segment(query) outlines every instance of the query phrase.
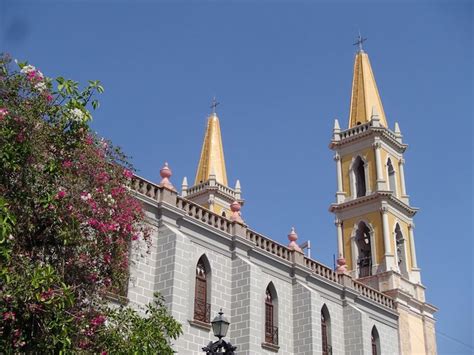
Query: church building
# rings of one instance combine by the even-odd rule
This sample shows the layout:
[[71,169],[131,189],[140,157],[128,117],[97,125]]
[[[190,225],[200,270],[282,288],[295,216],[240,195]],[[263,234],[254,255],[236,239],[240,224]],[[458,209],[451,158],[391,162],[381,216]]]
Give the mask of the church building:
[[337,183],[336,200],[329,208],[335,217],[338,254],[336,271],[305,255],[294,228],[288,234],[288,245],[283,245],[253,229],[242,218],[240,211],[244,204],[239,180],[231,187],[228,182],[219,118],[215,110],[209,115],[196,176],[191,186],[184,177],[180,193],[173,184],[171,170],[167,163],[160,171],[161,181],[156,183],[134,176],[131,186],[132,191],[143,204],[152,233],[152,246],[149,253],[145,253],[145,246],[134,244],[127,297],[132,304],[145,305],[153,300],[153,292],[160,291],[171,313],[183,326],[184,333],[173,345],[178,354],[203,354],[202,347],[215,340],[210,322],[221,309],[231,323],[226,338],[237,347],[236,354],[437,354],[434,313],[438,309],[426,302],[415,250],[414,216],[418,210],[411,206],[406,189],[404,173],[404,153],[407,148],[397,122],[390,130],[389,120],[384,111],[367,53],[362,50],[361,43],[355,58],[348,128],[343,129],[336,119],[329,148],[334,151]]

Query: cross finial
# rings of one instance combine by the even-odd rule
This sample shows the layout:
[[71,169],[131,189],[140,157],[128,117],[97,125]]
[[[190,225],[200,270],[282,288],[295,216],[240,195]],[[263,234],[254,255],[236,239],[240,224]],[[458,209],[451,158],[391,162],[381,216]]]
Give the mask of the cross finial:
[[215,95],[212,100],[212,102],[210,108],[212,109],[212,113],[215,114],[216,112],[216,107],[221,103],[217,102]]
[[363,48],[362,44],[367,40],[367,38],[363,38],[361,35],[360,30],[359,33],[357,40],[353,45],[357,45],[359,49],[359,52],[363,52]]

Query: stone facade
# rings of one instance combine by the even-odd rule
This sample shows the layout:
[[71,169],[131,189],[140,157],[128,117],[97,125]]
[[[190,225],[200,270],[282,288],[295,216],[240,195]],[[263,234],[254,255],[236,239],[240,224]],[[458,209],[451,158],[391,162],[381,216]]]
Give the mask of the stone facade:
[[[221,307],[231,324],[227,337],[237,348],[237,354],[322,354],[321,309],[325,306],[329,315],[328,338],[333,354],[362,354],[371,352],[371,331],[375,325],[380,337],[380,348],[383,353],[398,353],[398,316],[392,299],[354,280],[348,274],[339,274],[309,258],[297,250],[293,250],[249,229],[246,225],[218,215],[180,196],[169,188],[151,183],[137,177],[133,180],[132,189],[145,206],[146,214],[153,231],[151,250],[147,254],[144,246],[134,245],[128,296],[131,304],[144,305],[152,300],[153,292],[158,291],[163,295],[172,314],[183,326],[184,333],[173,346],[179,354],[200,354],[202,346],[215,339],[208,325],[194,321],[194,302],[197,262],[204,255],[208,263],[210,316],[212,320]],[[278,328],[278,344],[265,344],[265,291],[270,283],[276,292],[274,325]]]

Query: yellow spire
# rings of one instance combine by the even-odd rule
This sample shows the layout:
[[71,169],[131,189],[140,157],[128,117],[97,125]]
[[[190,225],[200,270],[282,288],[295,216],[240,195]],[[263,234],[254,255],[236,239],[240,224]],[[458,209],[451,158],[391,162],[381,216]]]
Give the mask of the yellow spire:
[[349,123],[349,128],[353,127],[359,124],[363,124],[370,121],[373,109],[379,115],[381,127],[387,127],[386,117],[384,111],[370,63],[368,55],[363,50],[359,50],[355,57],[353,81],[352,86],[351,101]]
[[222,184],[228,186],[223,147],[220,128],[219,119],[216,113],[214,111],[208,118],[207,127],[202,148],[201,154],[195,181],[195,185],[208,180],[210,175],[214,175],[217,182]]

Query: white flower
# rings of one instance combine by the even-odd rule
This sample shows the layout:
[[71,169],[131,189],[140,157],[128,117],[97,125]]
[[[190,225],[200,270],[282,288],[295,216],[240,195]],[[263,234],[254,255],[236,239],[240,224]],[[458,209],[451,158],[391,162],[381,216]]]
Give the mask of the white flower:
[[39,83],[35,84],[34,88],[40,92],[42,92],[46,90],[47,88],[46,84],[43,82],[37,82]]
[[69,113],[72,121],[81,122],[83,121],[85,116],[83,111],[78,108],[73,108],[75,109],[69,109]]
[[30,65],[27,65],[23,67],[20,72],[25,74],[29,74],[28,73],[36,71],[36,68],[34,66]]
[[84,201],[86,201],[90,199],[91,199],[91,195],[89,192],[87,195],[83,194],[82,196],[81,194],[81,199]]

